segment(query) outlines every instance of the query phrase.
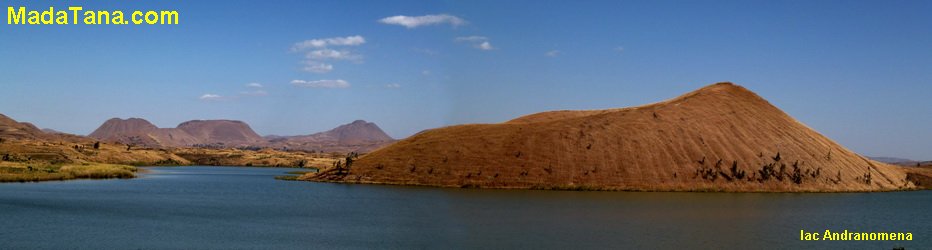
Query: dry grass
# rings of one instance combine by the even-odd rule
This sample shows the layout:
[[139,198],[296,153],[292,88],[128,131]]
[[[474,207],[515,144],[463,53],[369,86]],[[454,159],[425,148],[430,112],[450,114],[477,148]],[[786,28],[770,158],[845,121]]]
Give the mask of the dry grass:
[[299,179],[369,183],[409,184],[458,187],[594,190],[658,190],[762,192],[869,191],[897,190],[915,188],[902,168],[870,160],[851,151],[794,119],[751,91],[730,83],[721,82],[666,101],[635,107],[603,110],[547,112],[525,116],[505,123],[459,125],[425,131],[359,158],[346,176],[323,168],[320,174],[307,174]]
[[132,166],[124,165],[91,163],[79,164],[54,165],[43,163],[0,162],[0,182],[31,182],[57,180],[84,179],[130,178],[135,177],[136,168]]

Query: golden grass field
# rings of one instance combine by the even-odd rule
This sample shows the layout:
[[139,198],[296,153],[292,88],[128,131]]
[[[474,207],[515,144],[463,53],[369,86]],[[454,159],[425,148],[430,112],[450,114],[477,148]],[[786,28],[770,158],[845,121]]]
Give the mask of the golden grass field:
[[0,164],[0,182],[28,182],[77,179],[96,179],[119,178],[131,178],[135,177],[136,167],[127,165],[94,163],[70,164],[26,163],[10,162],[2,161]]
[[157,149],[153,148],[135,148],[120,144],[101,143],[94,149],[94,141],[48,141],[24,139],[7,139],[0,142],[0,182],[23,182],[76,179],[134,178],[136,170],[135,166],[178,166],[197,165],[220,166],[281,167],[315,169],[323,169],[331,167],[342,155],[333,153],[290,152],[271,150],[257,150],[186,148]]

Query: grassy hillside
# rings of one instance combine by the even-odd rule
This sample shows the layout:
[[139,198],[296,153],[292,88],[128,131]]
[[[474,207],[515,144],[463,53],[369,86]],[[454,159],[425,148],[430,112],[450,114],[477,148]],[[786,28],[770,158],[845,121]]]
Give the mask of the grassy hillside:
[[902,168],[874,161],[853,152],[799,122],[751,91],[730,83],[718,83],[663,102],[635,107],[603,110],[547,112],[529,115],[500,124],[468,124],[428,130],[366,155],[353,162],[349,171],[328,170],[300,177],[306,180],[363,183],[422,185],[456,187],[595,190],[786,192],[859,191],[884,191],[916,188]]

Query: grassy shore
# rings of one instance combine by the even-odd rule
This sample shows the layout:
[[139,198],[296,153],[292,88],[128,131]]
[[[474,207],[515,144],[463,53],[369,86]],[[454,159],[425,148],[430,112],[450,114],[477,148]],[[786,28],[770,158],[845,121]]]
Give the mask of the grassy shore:
[[119,178],[135,178],[136,167],[125,165],[92,163],[70,164],[63,164],[59,165],[51,164],[35,164],[15,162],[0,162],[0,182],[30,182],[77,179],[96,179]]
[[276,176],[275,179],[280,180],[287,180],[294,181],[298,180],[298,177],[310,173],[315,173],[319,172],[319,169],[314,169],[311,171],[291,171],[286,173],[289,175],[280,176]]

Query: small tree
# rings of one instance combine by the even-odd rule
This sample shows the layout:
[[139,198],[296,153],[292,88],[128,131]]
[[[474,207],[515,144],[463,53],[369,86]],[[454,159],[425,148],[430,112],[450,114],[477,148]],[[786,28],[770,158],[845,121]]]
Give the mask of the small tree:
[[802,172],[801,174],[800,168],[796,165],[798,164],[793,164],[793,174],[791,175],[791,179],[794,183],[798,185],[802,183],[803,177]]
[[358,154],[355,152],[350,152],[345,158],[345,167],[347,171],[348,173],[355,159],[358,158]]
[[342,174],[343,172],[343,165],[342,161],[338,160],[337,162],[334,162],[334,169],[336,169],[337,174]]
[[100,146],[100,142],[98,141],[94,143],[93,146],[93,147],[95,150],[99,149]]

